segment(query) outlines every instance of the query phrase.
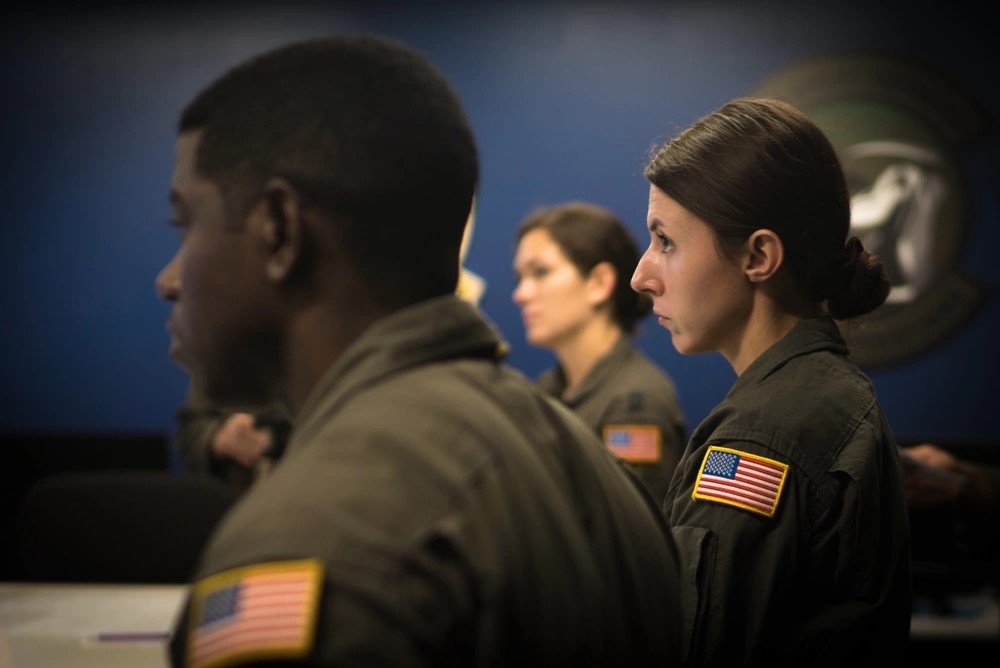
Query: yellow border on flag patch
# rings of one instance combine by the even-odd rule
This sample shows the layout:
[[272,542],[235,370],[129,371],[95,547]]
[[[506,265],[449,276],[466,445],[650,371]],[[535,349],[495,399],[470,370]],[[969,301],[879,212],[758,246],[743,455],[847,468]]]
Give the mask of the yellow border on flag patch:
[[[692,499],[703,500],[736,507],[769,517],[773,516],[776,512],[787,476],[789,465],[779,461],[743,451],[711,444],[704,455],[692,493]],[[710,494],[698,492],[706,462],[713,451],[727,452],[745,458],[764,462],[781,470],[781,477],[771,505],[770,511],[737,500],[724,498]]]
[[[242,661],[278,658],[302,658],[310,652],[315,643],[316,625],[323,582],[323,564],[317,559],[303,559],[258,564],[227,570],[200,580],[194,585],[190,605],[191,609],[188,621],[186,657],[191,668],[222,668]],[[251,647],[239,647],[220,653],[200,662],[192,658],[196,630],[202,618],[208,595],[234,585],[252,576],[289,575],[301,574],[305,580],[308,590],[304,605],[303,625],[304,633],[297,643],[284,642],[272,643],[261,642]]]

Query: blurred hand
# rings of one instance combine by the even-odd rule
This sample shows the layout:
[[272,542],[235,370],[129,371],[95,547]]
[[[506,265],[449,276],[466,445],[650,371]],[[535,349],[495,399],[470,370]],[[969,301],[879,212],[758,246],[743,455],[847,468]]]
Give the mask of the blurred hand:
[[908,501],[913,508],[926,508],[959,500],[972,505],[984,505],[989,502],[990,494],[989,485],[986,475],[976,464],[959,459],[946,450],[930,443],[925,443],[900,450],[903,457],[905,478],[904,483]]
[[958,467],[958,459],[947,451],[935,445],[929,443],[925,443],[910,447],[905,448],[904,452],[911,457],[931,467],[948,471],[961,472]]
[[234,413],[226,419],[218,431],[213,441],[213,449],[218,456],[232,459],[247,467],[253,467],[272,445],[272,435],[269,430],[255,427],[255,419],[253,415],[246,413]]

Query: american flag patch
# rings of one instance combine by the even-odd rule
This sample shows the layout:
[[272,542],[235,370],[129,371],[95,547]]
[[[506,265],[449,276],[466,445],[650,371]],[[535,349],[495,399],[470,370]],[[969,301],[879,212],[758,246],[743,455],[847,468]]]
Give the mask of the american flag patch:
[[744,452],[716,446],[710,446],[705,456],[693,493],[692,498],[724,503],[771,517],[776,510],[789,465],[780,462]]
[[644,462],[651,463],[661,461],[661,440],[659,427],[647,425],[625,425],[608,425],[603,428],[603,437],[605,445],[618,457],[628,462]]
[[187,657],[191,668],[208,668],[228,665],[237,660],[272,658],[293,658],[305,656],[312,649],[322,578],[322,565],[316,560],[298,560],[262,564],[226,571],[196,583],[192,597]]

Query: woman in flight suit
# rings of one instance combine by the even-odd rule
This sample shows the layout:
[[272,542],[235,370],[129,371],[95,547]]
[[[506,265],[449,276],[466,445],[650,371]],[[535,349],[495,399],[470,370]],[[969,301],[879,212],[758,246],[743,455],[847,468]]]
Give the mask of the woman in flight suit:
[[514,266],[518,281],[512,298],[522,310],[527,339],[533,345],[554,351],[560,363],[542,374],[536,383],[543,391],[560,399],[597,432],[607,447],[637,475],[659,505],[662,500],[684,445],[685,425],[672,379],[631,342],[638,322],[650,313],[650,299],[631,290],[628,282],[639,256],[638,246],[622,222],[607,209],[585,202],[573,202],[534,211],[519,225]]
[[699,666],[846,666],[865,656],[866,665],[902,665],[910,624],[909,536],[900,463],[895,442],[869,379],[851,362],[837,322],[872,311],[885,301],[890,285],[880,260],[866,251],[856,236],[848,239],[850,216],[848,189],[837,156],[821,130],[793,106],[774,100],[738,99],[709,114],[656,151],[644,171],[650,185],[647,223],[651,240],[632,277],[632,288],[653,298],[653,310],[681,354],[720,352],[738,376],[725,398],[693,432],[663,506],[682,553],[683,572],[691,574],[682,596],[687,615],[683,639],[687,664]]

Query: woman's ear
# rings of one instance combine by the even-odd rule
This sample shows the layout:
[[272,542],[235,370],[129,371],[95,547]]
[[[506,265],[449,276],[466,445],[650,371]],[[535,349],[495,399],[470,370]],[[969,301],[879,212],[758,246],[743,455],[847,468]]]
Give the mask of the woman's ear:
[[268,279],[274,282],[282,282],[288,279],[302,259],[303,238],[305,233],[305,225],[301,198],[297,190],[287,180],[280,178],[273,178],[265,184],[263,197],[260,204],[254,211],[254,218],[251,222],[262,243],[265,254],[265,269]]
[[588,297],[592,305],[598,305],[610,299],[614,291],[617,278],[616,273],[613,267],[610,263],[605,261],[594,266],[587,277],[588,289]]
[[774,232],[768,229],[758,229],[749,236],[745,243],[746,255],[745,274],[752,283],[761,283],[770,279],[783,264],[784,250],[783,244],[779,236]]

